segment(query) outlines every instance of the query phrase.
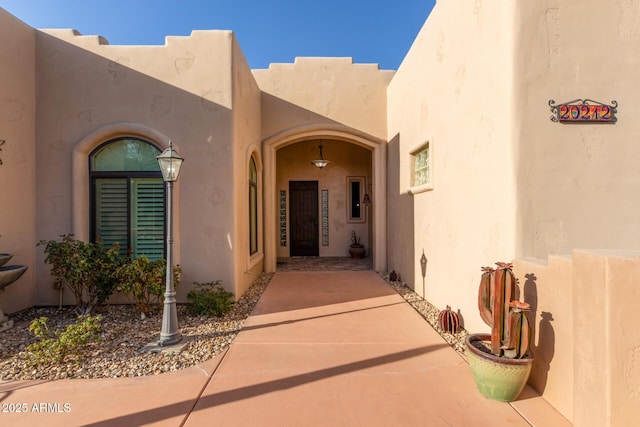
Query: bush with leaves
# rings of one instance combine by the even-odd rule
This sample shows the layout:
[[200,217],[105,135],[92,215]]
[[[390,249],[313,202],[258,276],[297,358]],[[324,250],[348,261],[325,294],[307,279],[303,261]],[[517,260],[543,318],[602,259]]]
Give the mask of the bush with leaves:
[[192,290],[188,293],[187,297],[191,304],[191,308],[196,314],[220,317],[229,312],[233,305],[234,294],[226,291],[221,285],[221,281],[212,281],[214,282],[201,283],[193,282],[196,289]]
[[51,274],[55,278],[57,287],[70,289],[74,294],[77,310],[80,315],[89,314],[96,305],[104,303],[114,291],[114,283],[112,279],[112,274],[122,262],[118,244],[113,245],[110,249],[106,248],[101,241],[87,243],[73,238],[72,234],[62,235],[60,241],[52,240],[41,240],[37,246],[44,246],[45,262],[51,265]]
[[[166,259],[159,259],[155,261],[151,261],[146,256],[142,256],[132,261],[122,265],[114,272],[114,278],[117,283],[117,290],[126,294],[134,303],[139,311],[147,316],[151,314],[155,308],[159,308],[163,302],[165,289],[166,263]],[[179,284],[181,269],[178,265],[173,267],[174,281],[174,287]]]
[[48,364],[58,362],[62,360],[69,355],[81,356],[81,351],[88,342],[100,339],[98,334],[101,329],[102,315],[95,316],[78,316],[78,322],[68,325],[64,331],[51,330],[48,325],[48,317],[43,317],[33,320],[29,327],[30,331],[40,340],[29,345],[26,349],[29,354],[28,358],[32,364]]

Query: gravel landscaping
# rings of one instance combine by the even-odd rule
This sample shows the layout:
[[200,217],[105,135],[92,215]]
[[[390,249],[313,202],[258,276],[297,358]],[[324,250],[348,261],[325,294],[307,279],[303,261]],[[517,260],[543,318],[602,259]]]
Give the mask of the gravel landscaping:
[[100,340],[89,343],[82,353],[82,358],[67,357],[61,363],[31,366],[25,348],[36,339],[29,329],[29,324],[33,319],[43,316],[48,317],[52,327],[61,328],[75,321],[76,317],[73,307],[55,308],[35,308],[13,315],[14,327],[2,333],[0,344],[0,380],[133,377],[157,374],[182,369],[209,360],[229,346],[262,294],[274,274],[262,273],[234,306],[232,311],[221,318],[193,315],[186,305],[178,304],[178,318],[180,333],[191,340],[184,350],[178,354],[140,352],[141,348],[158,338],[162,322],[161,312],[142,320],[133,305],[113,305],[98,307],[94,312],[103,316]]
[[[157,339],[162,324],[162,312],[141,320],[133,305],[113,305],[98,307],[94,314],[102,314],[100,340],[89,343],[82,351],[80,357],[68,356],[62,362],[47,364],[35,364],[29,360],[26,347],[37,340],[28,328],[32,320],[44,316],[49,317],[50,328],[63,328],[77,319],[73,307],[56,308],[52,307],[30,309],[13,315],[14,327],[0,334],[0,380],[62,379],[67,378],[100,378],[133,377],[158,374],[181,369],[209,360],[229,346],[266,288],[273,274],[262,273],[228,314],[221,318],[193,315],[186,305],[178,304],[179,327],[182,335],[191,339],[184,350],[177,354],[140,352],[141,348]],[[387,274],[380,273],[381,277],[411,305],[455,350],[464,355],[465,350],[464,341],[467,333],[464,329],[454,335],[445,333],[439,328],[437,318],[439,310],[400,282],[390,282]]]
[[451,334],[443,331],[439,326],[438,321],[438,315],[441,310],[437,308],[406,286],[405,283],[397,281],[393,282],[389,280],[389,274],[381,272],[380,276],[408,302],[443,338],[446,342],[454,348],[457,352],[466,357],[466,351],[465,340],[468,332],[462,328],[455,334]]

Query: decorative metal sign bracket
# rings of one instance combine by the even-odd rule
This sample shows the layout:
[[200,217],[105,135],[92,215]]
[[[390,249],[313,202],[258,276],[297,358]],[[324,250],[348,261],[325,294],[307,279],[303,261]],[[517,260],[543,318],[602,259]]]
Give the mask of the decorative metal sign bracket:
[[[0,147],[2,147],[5,143],[7,141],[3,140],[0,140]],[[3,163],[1,157],[0,160],[0,165],[4,164]],[[0,148],[0,151],[2,151],[2,148]]]
[[550,118],[553,122],[570,123],[617,123],[617,118],[616,116],[618,103],[614,100],[611,101],[611,105],[604,104],[599,102],[588,99],[578,99],[564,103],[556,104],[552,98],[549,102],[550,109],[553,114]]

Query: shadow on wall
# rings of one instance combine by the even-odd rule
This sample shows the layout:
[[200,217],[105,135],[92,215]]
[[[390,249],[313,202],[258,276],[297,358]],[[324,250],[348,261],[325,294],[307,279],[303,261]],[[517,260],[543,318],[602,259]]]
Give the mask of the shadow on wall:
[[307,109],[288,101],[268,93],[262,91],[261,96],[263,123],[262,138],[266,139],[283,131],[289,129],[310,124],[342,125],[349,127],[345,124],[334,120],[321,114]]
[[531,308],[530,315],[532,341],[531,346],[534,356],[532,372],[529,382],[538,392],[542,394],[546,387],[548,375],[555,350],[555,333],[551,322],[554,320],[552,313],[543,311],[540,314],[540,318],[537,330],[536,327],[538,304],[536,276],[532,272],[525,275],[526,280],[524,284],[524,296],[525,302],[529,303]]
[[[387,199],[388,235],[388,270],[393,270],[397,272],[400,280],[407,282],[408,286],[418,293],[425,293],[428,289],[428,267],[425,267],[425,277],[416,277],[416,265],[420,263],[422,253],[414,251],[415,245],[414,226],[415,228],[414,196],[400,191],[400,174],[408,172],[398,167],[387,167],[387,189],[388,195]],[[400,165],[400,135],[396,134],[388,143],[388,165]],[[428,264],[428,252],[425,256]]]
[[[233,284],[232,257],[227,238],[233,226],[232,205],[229,201],[230,188],[221,184],[229,181],[233,155],[232,136],[232,113],[229,108],[196,92],[197,88],[183,88],[176,85],[189,80],[184,78],[162,81],[128,65],[126,58],[114,60],[45,33],[38,33],[36,51],[38,59],[37,72],[39,115],[38,131],[47,138],[39,137],[36,148],[38,155],[47,157],[57,168],[39,168],[38,182],[48,182],[39,192],[38,197],[46,208],[38,210],[36,221],[38,228],[37,240],[48,239],[79,229],[85,234],[75,233],[77,238],[88,241],[90,205],[88,183],[72,182],[72,155],[79,141],[105,126],[123,122],[136,124],[169,136],[179,144],[181,153],[190,163],[181,173],[180,205],[189,209],[176,209],[179,213],[174,226],[175,241],[181,242],[178,257],[184,273],[182,286],[177,289],[179,301],[185,301],[193,281],[221,280],[226,284]],[[49,285],[52,281],[42,251],[37,251],[37,305],[58,304],[58,292]],[[115,136],[140,136],[149,141],[150,136],[128,131],[115,131],[86,149],[87,158],[93,148]],[[173,54],[169,47],[154,47],[148,57],[160,61]],[[130,47],[114,46],[125,53],[134,52]],[[85,86],[91,81],[91,91],[76,90]],[[73,199],[74,191],[86,198]],[[75,219],[71,212],[82,212]]]

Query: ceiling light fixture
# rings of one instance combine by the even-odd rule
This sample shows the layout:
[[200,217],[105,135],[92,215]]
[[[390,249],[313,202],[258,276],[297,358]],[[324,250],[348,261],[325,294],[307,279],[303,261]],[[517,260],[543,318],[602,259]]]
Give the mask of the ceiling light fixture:
[[320,159],[315,160],[311,161],[311,165],[312,164],[318,168],[322,169],[328,165],[329,161],[324,159],[322,150],[324,145],[320,144],[319,147]]

